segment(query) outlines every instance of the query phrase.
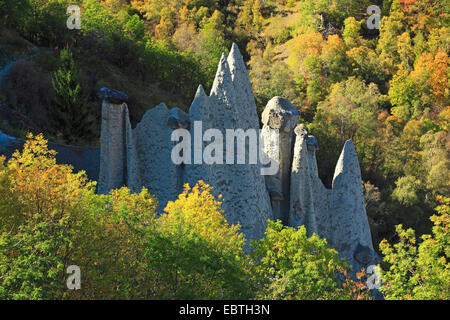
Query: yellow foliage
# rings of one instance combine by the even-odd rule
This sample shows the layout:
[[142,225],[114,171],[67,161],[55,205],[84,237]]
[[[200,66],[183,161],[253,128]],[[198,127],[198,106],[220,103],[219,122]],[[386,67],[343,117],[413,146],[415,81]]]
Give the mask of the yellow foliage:
[[192,21],[192,15],[187,6],[183,6],[180,11],[180,17],[181,21],[186,22],[188,23]]
[[423,53],[419,58],[416,63],[414,71],[411,72],[411,77],[417,80],[419,80],[427,77],[429,73],[432,68],[433,62],[433,55],[430,53]]
[[163,17],[161,17],[160,22],[155,28],[155,37],[159,39],[168,39],[173,34],[175,27],[172,21],[171,20],[167,20]]
[[446,106],[443,111],[441,111],[438,117],[440,121],[440,125],[444,130],[449,131],[450,125],[450,106]]
[[417,120],[412,120],[408,121],[404,128],[404,133],[408,134],[412,136],[419,136],[420,134],[421,122]]
[[434,58],[432,74],[430,78],[430,83],[433,89],[433,94],[436,96],[442,96],[448,93],[448,81],[449,63],[449,59],[448,54],[442,51],[439,51]]
[[17,206],[20,206],[21,210],[17,211],[6,208],[0,214],[0,226],[4,223],[3,219],[14,216],[17,223],[21,223],[24,219],[43,219],[47,218],[58,219],[77,207],[84,195],[94,193],[96,183],[88,181],[86,174],[82,172],[76,174],[72,173],[73,167],[66,165],[57,165],[55,159],[56,151],[48,150],[47,142],[41,134],[34,137],[31,133],[27,135],[28,139],[23,148],[22,152],[16,151],[5,166],[0,167],[0,180],[8,179],[9,184],[1,184],[2,191],[14,199]]
[[[211,193],[212,187],[200,180],[197,185],[192,188],[186,183],[183,193],[181,193],[176,201],[170,201],[164,210],[167,214],[160,218],[163,228],[168,232],[177,232],[181,231],[183,235],[193,232],[200,236],[214,246],[223,247],[235,247],[237,250],[243,244],[244,238],[242,234],[238,233],[240,226],[238,225],[229,226],[224,216],[220,201],[216,200]],[[176,226],[183,226],[182,230],[177,230]],[[222,198],[219,194],[219,200]]]
[[325,42],[321,34],[314,31],[309,32],[296,37],[288,42],[289,57],[287,60],[288,65],[294,70],[298,70],[302,63],[305,58],[312,55],[318,57],[321,55]]
[[401,117],[395,115],[391,115],[386,118],[386,124],[389,125],[394,128],[398,130],[400,130],[403,124],[403,121]]

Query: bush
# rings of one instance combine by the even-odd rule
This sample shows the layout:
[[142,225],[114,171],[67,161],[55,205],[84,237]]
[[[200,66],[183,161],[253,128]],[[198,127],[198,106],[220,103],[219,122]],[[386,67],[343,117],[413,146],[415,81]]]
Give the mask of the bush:
[[[210,193],[211,188],[202,182],[191,189],[187,186],[177,200],[168,204],[165,214],[159,217],[154,213],[158,203],[144,188],[140,194],[131,194],[128,188],[115,189],[108,195],[95,195],[95,183],[88,181],[84,172],[73,174],[71,166],[55,164],[55,152],[47,149],[47,143],[41,135],[35,136],[30,134],[22,152],[16,152],[11,160],[5,163],[4,158],[0,159],[0,271],[0,299],[216,299],[249,298],[252,294],[247,258],[243,251],[244,239],[238,232],[239,226],[228,226],[219,203]],[[66,288],[67,268],[71,265],[78,265],[81,271],[81,290],[71,291]]]
[[64,287],[65,267],[70,264],[70,257],[74,247],[80,244],[75,242],[78,234],[82,234],[83,226],[89,223],[83,209],[86,197],[94,192],[95,184],[88,182],[85,173],[74,174],[71,167],[56,165],[54,151],[47,150],[46,142],[41,135],[34,137],[30,134],[21,154],[17,151],[5,166],[3,157],[0,162],[0,192],[2,196],[0,200],[0,299],[58,299],[63,297]]
[[168,204],[165,210],[167,214],[162,216],[159,220],[159,231],[148,238],[146,250],[146,255],[160,281],[157,298],[172,299],[242,299],[251,297],[251,287],[247,268],[248,260],[243,251],[245,241],[242,235],[238,233],[240,226],[229,226],[223,215],[219,202],[210,193],[211,187],[201,181],[191,189],[187,184],[184,191],[177,200]]
[[29,3],[27,10],[22,12],[23,20],[16,23],[18,30],[22,32],[26,38],[36,44],[43,46],[62,46],[72,41],[72,35],[67,28],[66,23],[67,19],[66,10],[70,3],[69,1],[63,0],[53,0],[39,1],[36,0],[32,1],[26,1]]
[[30,10],[30,5],[29,0],[4,0],[0,2],[0,23],[8,26],[19,25],[23,25],[26,13]]
[[[325,239],[320,239],[315,233],[311,238],[307,237],[306,229],[303,225],[297,229],[290,227],[283,227],[280,221],[274,222],[269,220],[265,238],[251,244],[255,248],[251,254],[254,262],[252,271],[260,288],[257,297],[261,299],[283,299],[305,300],[328,299],[366,299],[371,298],[363,282],[355,282],[350,279],[346,270],[350,268],[348,264],[338,258],[338,253],[333,249],[327,248],[327,243]],[[362,279],[364,275],[364,270],[362,274],[358,274],[358,278]]]
[[47,107],[51,102],[51,98],[53,94],[51,79],[48,73],[44,71],[38,63],[33,61],[23,61],[13,66],[9,74],[5,80],[4,90],[7,102],[12,108],[25,114],[29,115],[35,119],[35,125],[42,126],[47,118]]
[[449,231],[450,221],[450,198],[442,197],[437,197],[442,204],[436,208],[437,214],[430,218],[434,223],[433,232],[433,236],[429,235],[422,236],[422,242],[417,245],[416,242],[415,233],[413,229],[404,230],[401,224],[397,226],[396,230],[400,240],[397,244],[391,245],[385,240],[380,244],[380,248],[384,256],[384,261],[389,264],[389,269],[382,271],[382,280],[384,283],[381,290],[385,295],[386,299],[404,299],[408,300],[425,299],[431,299],[446,300],[450,299],[450,264],[448,260],[450,256],[450,235]]

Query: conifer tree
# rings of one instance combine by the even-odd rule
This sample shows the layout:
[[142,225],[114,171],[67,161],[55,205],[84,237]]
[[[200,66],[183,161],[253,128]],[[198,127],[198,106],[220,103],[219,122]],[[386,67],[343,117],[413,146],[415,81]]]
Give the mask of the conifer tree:
[[60,54],[59,68],[53,74],[52,84],[54,91],[53,104],[50,110],[51,117],[53,126],[58,136],[67,143],[75,144],[81,141],[90,141],[94,135],[93,132],[93,118],[87,104],[86,98],[83,93],[81,84],[80,73],[77,69],[72,54],[69,49],[63,49]]

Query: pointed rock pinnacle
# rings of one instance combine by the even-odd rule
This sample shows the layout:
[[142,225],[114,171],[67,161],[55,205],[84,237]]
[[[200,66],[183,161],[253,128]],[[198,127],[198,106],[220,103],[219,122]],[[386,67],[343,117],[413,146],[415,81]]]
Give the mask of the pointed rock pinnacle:
[[233,77],[233,81],[236,74],[238,72],[243,72],[241,71],[247,72],[245,64],[242,56],[237,45],[234,42],[227,60],[230,68],[231,73]]
[[203,86],[199,85],[198,89],[189,109],[189,114],[191,118],[192,121],[206,121],[208,117],[209,111],[208,97],[204,90]]
[[200,84],[195,95],[195,98],[201,97],[205,97],[206,95],[206,94],[202,85]]
[[230,69],[225,55],[223,52],[220,60],[216,74],[211,91],[211,95],[216,92],[216,95],[222,90],[225,88],[231,87],[230,86],[232,82]]
[[332,194],[332,207],[334,211],[332,218],[332,224],[336,229],[331,238],[334,247],[339,252],[341,256],[346,258],[349,263],[352,264],[355,270],[359,270],[362,266],[354,257],[358,244],[365,246],[373,251],[370,229],[364,203],[364,197],[362,185],[361,172],[355,147],[352,141],[348,140],[345,144],[336,167],[333,181]]
[[[227,119],[231,121],[229,118],[235,113],[234,107],[235,103],[235,90],[230,70],[225,54],[223,53],[220,61],[214,82],[212,87],[210,96],[214,96],[217,101],[216,111]],[[227,112],[232,114],[225,115]]]
[[349,183],[353,183],[357,184],[356,186],[360,187],[361,181],[361,173],[358,159],[355,147],[352,140],[347,140],[344,146],[336,167],[334,176],[333,181],[333,189],[341,187]]
[[256,109],[256,105],[251,84],[245,63],[237,45],[234,42],[227,60],[229,65],[235,92],[236,99],[236,103],[234,107],[234,112],[238,115],[246,115],[246,117],[239,116],[238,119],[237,126],[245,130],[249,128],[259,128],[259,123]]

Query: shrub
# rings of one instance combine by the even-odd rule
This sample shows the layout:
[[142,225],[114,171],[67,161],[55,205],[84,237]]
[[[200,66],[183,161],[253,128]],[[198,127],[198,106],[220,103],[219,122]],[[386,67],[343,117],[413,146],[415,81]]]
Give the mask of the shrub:
[[[177,200],[168,204],[164,215],[159,217],[154,213],[158,202],[144,188],[139,194],[132,194],[127,187],[112,191],[109,195],[95,195],[95,183],[88,181],[84,172],[73,173],[70,166],[56,164],[55,151],[48,150],[46,141],[42,135],[34,136],[30,134],[22,152],[17,152],[6,164],[4,158],[0,159],[0,274],[0,299],[211,299],[250,298],[253,292],[248,271],[249,262],[243,251],[244,239],[237,226],[228,226],[219,204],[210,193],[211,187],[201,182],[191,189],[188,185]],[[68,290],[66,286],[66,268],[71,265],[78,265],[81,271],[81,290]]]
[[34,137],[30,134],[22,152],[16,152],[6,165],[3,158],[0,162],[0,192],[2,196],[0,200],[0,299],[57,299],[63,297],[65,269],[70,264],[70,256],[74,247],[78,245],[75,240],[82,231],[83,225],[88,224],[87,217],[83,215],[83,206],[87,196],[94,192],[95,184],[88,181],[84,173],[73,174],[71,166],[56,165],[54,156],[56,152],[47,150],[46,142],[41,135]]
[[450,256],[450,235],[449,231],[450,219],[450,198],[442,197],[437,197],[442,204],[436,208],[437,214],[430,218],[434,222],[433,235],[423,235],[421,244],[416,244],[415,233],[413,229],[404,230],[401,224],[397,226],[396,230],[400,240],[397,244],[391,245],[385,240],[381,242],[380,248],[384,256],[384,261],[390,265],[387,270],[382,271],[382,280],[384,283],[381,290],[385,295],[386,299],[433,299],[446,300],[450,299],[450,266],[448,259]]
[[147,243],[146,255],[160,280],[160,285],[158,298],[173,299],[224,299],[249,298],[251,294],[250,278],[248,274],[248,260],[243,251],[245,241],[242,235],[238,233],[240,226],[229,226],[220,207],[220,202],[214,199],[210,192],[212,188],[201,181],[191,189],[187,184],[184,191],[177,200],[168,204],[165,210],[166,214],[159,219],[159,232],[150,236]]
[[[280,221],[274,222],[269,220],[265,238],[251,243],[254,248],[251,254],[254,262],[252,271],[260,288],[257,297],[261,299],[284,299],[305,300],[328,299],[349,299],[353,298],[364,299],[370,298],[364,283],[351,280],[348,274],[349,265],[338,258],[338,253],[333,249],[327,248],[327,240],[319,238],[315,233],[311,238],[307,237],[306,229],[303,225],[297,229],[283,226]],[[364,275],[357,275],[360,279]]]

